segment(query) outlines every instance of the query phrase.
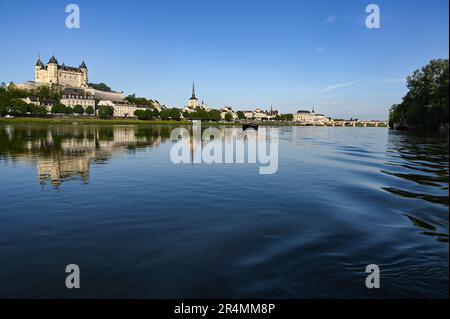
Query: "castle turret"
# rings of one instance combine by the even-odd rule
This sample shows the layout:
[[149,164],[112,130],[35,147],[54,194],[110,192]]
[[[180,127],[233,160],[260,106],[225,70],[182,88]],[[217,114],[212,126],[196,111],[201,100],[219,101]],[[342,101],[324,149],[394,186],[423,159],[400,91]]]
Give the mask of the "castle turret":
[[35,82],[41,82],[45,79],[41,79],[39,72],[43,67],[44,69],[44,64],[42,62],[39,57],[38,58],[35,64]]
[[47,64],[48,76],[48,80],[50,84],[58,84],[58,62],[54,56],[52,56],[48,62]]
[[79,67],[83,74],[81,80],[80,86],[87,87],[88,85],[88,80],[87,67],[84,61],[82,61],[81,65]]

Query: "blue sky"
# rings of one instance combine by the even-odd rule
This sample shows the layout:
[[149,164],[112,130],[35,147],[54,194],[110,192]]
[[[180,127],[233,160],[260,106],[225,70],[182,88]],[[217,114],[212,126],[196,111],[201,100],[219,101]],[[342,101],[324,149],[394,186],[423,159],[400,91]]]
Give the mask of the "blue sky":
[[[190,95],[192,80],[196,83],[197,95],[211,106],[231,105],[235,108],[247,109],[256,107],[269,108],[271,104],[283,112],[294,112],[299,109],[310,109],[314,106],[316,111],[335,117],[355,117],[363,119],[385,119],[391,104],[399,102],[406,91],[405,80],[407,75],[433,58],[449,58],[449,33],[448,0],[378,0],[254,1],[215,0],[115,1],[30,1],[0,0],[0,34],[2,38],[0,54],[0,81],[22,82],[33,79],[33,65],[39,52],[45,63],[53,53],[61,63],[78,66],[84,58],[89,69],[89,82],[105,82],[116,90],[157,99],[162,103],[172,106],[183,106]],[[367,29],[365,7],[371,3],[377,3],[381,9],[381,29]],[[81,13],[81,29],[67,29],[65,7],[70,3],[78,3]]]

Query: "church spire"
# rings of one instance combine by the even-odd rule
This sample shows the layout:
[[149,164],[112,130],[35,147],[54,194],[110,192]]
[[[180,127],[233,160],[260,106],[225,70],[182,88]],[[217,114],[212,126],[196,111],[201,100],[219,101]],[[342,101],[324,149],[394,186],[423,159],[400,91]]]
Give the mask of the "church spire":
[[193,81],[192,92],[191,100],[192,99],[196,99],[195,92],[195,85]]

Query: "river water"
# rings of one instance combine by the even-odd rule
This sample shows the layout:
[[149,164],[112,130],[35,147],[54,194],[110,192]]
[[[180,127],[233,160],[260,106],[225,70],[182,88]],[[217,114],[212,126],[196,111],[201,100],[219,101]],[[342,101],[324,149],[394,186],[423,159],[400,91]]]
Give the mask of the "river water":
[[[175,143],[169,139],[171,126],[0,125],[0,297],[70,298],[75,297],[119,298],[367,298],[448,297],[449,217],[449,156],[447,139],[392,131],[386,128],[280,127],[276,129],[278,136],[278,172],[270,175],[259,175],[259,164],[174,164],[170,159],[170,152]],[[81,272],[81,288],[69,290],[65,285],[65,266],[77,263]],[[380,289],[367,289],[365,282],[369,263],[380,267]]]

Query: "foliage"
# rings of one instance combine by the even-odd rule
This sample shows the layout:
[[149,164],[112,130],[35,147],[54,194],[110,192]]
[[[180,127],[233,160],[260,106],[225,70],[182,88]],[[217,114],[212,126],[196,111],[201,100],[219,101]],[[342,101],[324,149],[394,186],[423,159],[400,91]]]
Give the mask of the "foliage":
[[245,119],[246,118],[244,112],[240,111],[238,111],[237,114],[237,118],[241,120]]
[[186,118],[193,119],[211,120],[218,121],[221,119],[221,114],[220,110],[213,109],[208,111],[200,108],[193,112],[186,112],[182,115]]
[[273,118],[277,121],[292,121],[293,119],[293,114],[281,114],[283,115],[278,115]]
[[413,129],[426,129],[437,130],[441,124],[449,123],[449,63],[448,59],[438,59],[432,61],[427,65],[415,71],[412,75],[407,78],[407,85],[408,91],[401,103],[391,107],[389,117],[389,124],[392,128],[396,123],[404,124]]
[[46,108],[42,106],[37,106],[33,104],[28,105],[28,104],[20,99],[30,97],[37,97],[40,101],[49,98],[59,101],[61,94],[61,90],[55,87],[41,86],[33,90],[28,91],[24,89],[21,89],[12,83],[8,85],[4,84],[0,86],[0,115],[5,116],[8,114],[15,116],[23,116],[27,115],[40,116],[46,116],[47,112]]
[[112,106],[100,106],[98,109],[98,116],[103,119],[105,119],[113,117],[114,113],[114,110]]
[[48,98],[58,101],[61,99],[62,95],[62,90],[59,88],[55,87],[51,87],[44,85],[43,86],[39,86],[38,88],[31,90],[31,92],[26,94],[28,95],[26,96],[35,96],[41,101]]
[[144,110],[136,110],[134,114],[134,115],[138,117],[139,120],[152,120],[154,116],[152,109],[148,108]]
[[[8,85],[4,85],[0,86],[0,113],[3,117],[9,113],[9,111],[12,106],[17,107],[22,102],[25,104],[27,104],[19,99],[28,97],[28,91],[17,88],[12,82]],[[21,102],[16,101],[20,100]],[[16,111],[18,110],[14,110],[14,112]]]
[[162,110],[160,113],[160,118],[163,120],[177,120],[177,121],[181,119],[181,115],[180,111],[176,108],[169,108],[171,109]]
[[43,117],[47,115],[48,113],[48,111],[46,107],[42,106],[31,105],[31,115],[38,117]]
[[73,110],[75,114],[77,114],[81,115],[85,112],[84,108],[80,105],[76,105]]
[[136,97],[135,93],[131,95],[128,95],[125,99],[131,103],[132,104],[138,105],[141,106],[146,106],[154,108],[156,104],[154,101],[147,99],[143,97]]
[[225,113],[225,119],[226,121],[230,121],[233,120],[233,117],[231,113],[227,113],[226,115]]
[[20,116],[27,115],[27,113],[31,113],[31,105],[28,104],[19,98],[15,98],[11,100],[10,99],[9,108],[9,114],[13,115],[14,116]]
[[54,114],[64,114],[65,112],[65,105],[64,105],[60,103],[56,103],[52,106],[51,111],[51,113]]
[[89,115],[93,115],[95,112],[94,108],[92,106],[88,106],[85,111],[86,114]]
[[109,86],[104,83],[100,83],[96,84],[97,83],[89,83],[88,86],[101,91],[111,92],[112,90]]

